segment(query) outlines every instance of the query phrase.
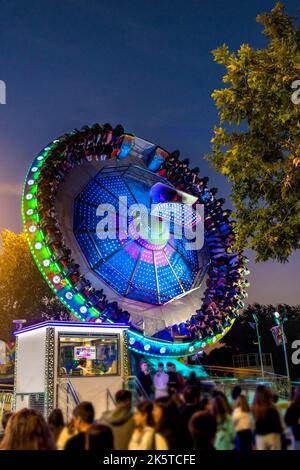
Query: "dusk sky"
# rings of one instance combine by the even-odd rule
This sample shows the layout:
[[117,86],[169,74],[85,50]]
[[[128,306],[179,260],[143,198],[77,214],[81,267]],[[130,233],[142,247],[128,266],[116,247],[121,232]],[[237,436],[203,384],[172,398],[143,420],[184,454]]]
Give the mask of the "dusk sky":
[[[210,179],[209,185],[219,187],[219,197],[224,196],[230,206],[230,187],[224,178],[216,173],[202,157],[209,152],[213,126],[217,123],[217,113],[211,94],[214,89],[222,86],[223,67],[213,62],[211,51],[226,42],[233,51],[245,42],[257,48],[265,46],[266,40],[261,33],[261,26],[254,21],[257,14],[272,9],[275,1],[205,0],[53,0],[49,1],[29,0],[24,1],[0,0],[0,79],[7,83],[7,105],[0,105],[0,231],[5,227],[18,232],[22,230],[20,202],[21,186],[29,165],[35,154],[51,140],[75,127],[98,122],[122,123],[126,130],[157,143],[169,150],[180,149],[182,156],[191,158],[193,166],[200,166],[202,176],[207,175]],[[299,304],[299,269],[300,255],[298,251],[285,265],[270,262],[255,264],[251,252],[249,302]],[[294,16],[299,5],[298,0],[287,0],[287,12]]]

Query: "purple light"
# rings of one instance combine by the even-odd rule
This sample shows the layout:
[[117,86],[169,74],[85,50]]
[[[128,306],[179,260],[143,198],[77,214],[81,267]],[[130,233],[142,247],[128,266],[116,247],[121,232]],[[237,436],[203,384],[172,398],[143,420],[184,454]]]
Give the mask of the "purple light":
[[104,328],[108,329],[108,328],[112,329],[116,328],[129,329],[129,326],[125,324],[113,323],[115,324],[106,324],[92,323],[82,322],[84,323],[78,322],[53,322],[45,322],[36,324],[22,329],[13,333],[15,335],[47,327],[53,327],[57,326],[57,327],[61,326],[66,327],[95,328],[101,329]]

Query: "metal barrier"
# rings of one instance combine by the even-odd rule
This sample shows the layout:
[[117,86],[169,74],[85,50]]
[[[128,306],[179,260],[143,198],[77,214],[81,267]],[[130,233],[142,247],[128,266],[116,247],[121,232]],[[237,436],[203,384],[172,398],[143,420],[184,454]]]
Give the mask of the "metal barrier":
[[69,377],[68,376],[65,380],[60,382],[57,386],[57,406],[62,410],[65,419],[67,424],[72,416],[73,409],[80,403],[80,399]]
[[264,380],[259,376],[255,378],[251,379],[244,379],[232,377],[233,378],[211,377],[200,379],[200,382],[204,388],[216,388],[222,391],[228,395],[235,386],[239,385],[248,395],[253,394],[257,386],[261,384],[270,387],[273,391],[281,399],[285,400],[289,400],[291,394],[291,390],[292,384],[285,376],[277,376],[274,374],[269,376],[266,373]]
[[134,408],[136,404],[142,401],[149,400],[150,398],[144,389],[137,376],[132,375],[127,377],[124,383],[124,388],[132,392],[132,407]]
[[110,403],[114,404],[112,405],[115,406],[116,404],[116,402],[110,390],[108,389],[106,389],[106,411],[109,411],[110,409]]

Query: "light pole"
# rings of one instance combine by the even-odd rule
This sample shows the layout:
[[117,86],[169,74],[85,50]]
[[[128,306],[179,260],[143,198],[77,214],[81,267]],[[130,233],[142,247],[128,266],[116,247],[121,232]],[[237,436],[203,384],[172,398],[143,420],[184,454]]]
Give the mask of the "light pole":
[[261,338],[258,326],[258,318],[256,314],[257,313],[252,313],[252,316],[255,323],[256,331],[258,341],[259,357],[260,357],[261,373],[262,378],[264,381],[264,373],[263,360],[261,344]]
[[280,326],[282,335],[282,342],[284,354],[286,370],[286,373],[288,381],[290,380],[290,376],[288,359],[286,345],[284,329],[283,323],[288,319],[285,316],[283,319],[279,313],[280,312],[275,311],[273,314],[275,321],[278,326]]

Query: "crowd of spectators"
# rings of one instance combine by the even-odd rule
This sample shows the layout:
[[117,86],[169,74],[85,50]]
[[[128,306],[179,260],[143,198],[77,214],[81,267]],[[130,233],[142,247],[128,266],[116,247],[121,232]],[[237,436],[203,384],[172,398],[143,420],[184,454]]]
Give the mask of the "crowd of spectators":
[[[197,451],[234,450],[238,451],[265,450],[300,450],[300,388],[295,390],[293,398],[284,412],[278,405],[276,398],[270,389],[262,384],[257,386],[251,406],[241,388],[237,385],[228,397],[221,391],[216,389],[204,394],[199,383],[192,377],[192,384],[184,383],[176,388],[174,384],[169,386],[168,394],[151,399],[137,400],[133,411],[132,395],[129,390],[119,390],[115,396],[115,409],[105,412],[96,419],[93,405],[89,402],[82,402],[74,408],[70,423],[65,423],[62,412],[58,408],[52,411],[47,422],[39,412],[26,408],[17,412],[3,415],[2,425],[5,430],[0,446],[1,450],[64,450],[68,452],[76,452],[86,450],[100,453],[115,450],[144,450]],[[174,372],[170,369],[167,373],[171,378]]]

